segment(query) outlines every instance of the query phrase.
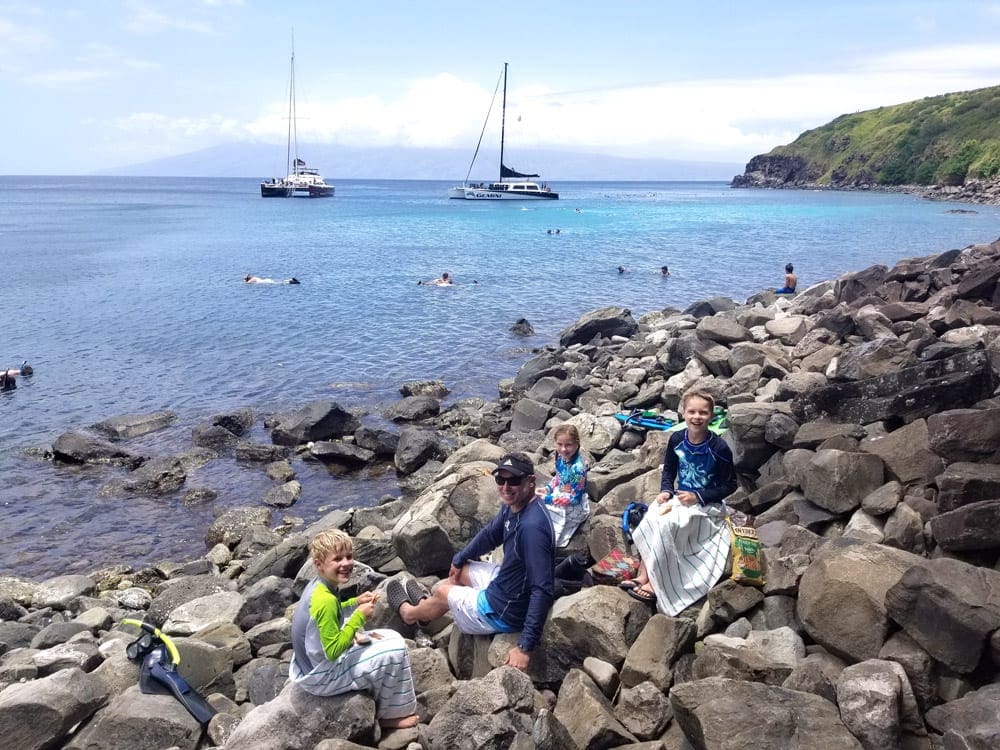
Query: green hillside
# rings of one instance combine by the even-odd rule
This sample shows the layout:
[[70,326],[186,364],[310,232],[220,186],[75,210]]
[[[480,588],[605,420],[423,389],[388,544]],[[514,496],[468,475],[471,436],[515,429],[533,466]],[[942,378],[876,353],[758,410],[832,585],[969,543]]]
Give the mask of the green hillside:
[[987,88],[926,98],[921,100],[842,116],[823,126],[803,133],[791,144],[777,147],[764,157],[798,157],[806,162],[811,182],[839,186],[867,184],[896,185],[962,185],[966,179],[979,178],[990,179],[1000,177],[1000,85]]

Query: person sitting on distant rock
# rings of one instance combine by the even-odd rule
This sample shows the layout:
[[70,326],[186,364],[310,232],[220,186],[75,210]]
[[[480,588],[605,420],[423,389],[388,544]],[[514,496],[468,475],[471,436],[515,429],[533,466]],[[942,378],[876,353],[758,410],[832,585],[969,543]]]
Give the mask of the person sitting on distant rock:
[[775,290],[775,294],[795,294],[797,283],[797,279],[792,262],[785,265],[785,283],[784,287]]

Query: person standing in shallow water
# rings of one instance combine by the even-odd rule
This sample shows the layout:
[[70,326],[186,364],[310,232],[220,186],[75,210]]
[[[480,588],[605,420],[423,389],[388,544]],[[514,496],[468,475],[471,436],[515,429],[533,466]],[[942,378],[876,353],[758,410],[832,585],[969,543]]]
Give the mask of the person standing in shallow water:
[[785,267],[785,283],[784,287],[775,290],[775,294],[791,294],[795,293],[797,284],[797,277],[794,271],[793,263],[788,263]]

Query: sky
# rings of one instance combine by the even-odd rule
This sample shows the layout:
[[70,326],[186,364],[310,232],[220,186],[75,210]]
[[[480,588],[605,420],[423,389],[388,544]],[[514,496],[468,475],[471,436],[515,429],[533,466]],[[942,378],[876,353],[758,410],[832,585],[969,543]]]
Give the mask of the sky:
[[285,0],[0,0],[0,174],[83,174],[238,142],[284,144],[287,130],[289,62],[294,38],[299,141],[349,146],[474,147],[505,61],[509,63],[507,131],[521,145],[636,157],[741,163],[839,115],[944,93],[1000,84],[1000,0],[842,0],[832,3],[774,0],[680,2],[673,0],[508,2]]

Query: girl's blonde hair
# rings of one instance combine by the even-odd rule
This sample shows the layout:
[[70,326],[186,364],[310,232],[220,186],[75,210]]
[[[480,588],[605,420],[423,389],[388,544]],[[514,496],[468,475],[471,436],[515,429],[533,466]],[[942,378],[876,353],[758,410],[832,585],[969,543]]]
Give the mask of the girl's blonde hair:
[[331,529],[320,532],[312,541],[310,545],[310,552],[314,563],[321,563],[326,560],[329,555],[337,553],[353,553],[353,542],[347,533],[339,529]]
[[690,398],[700,398],[706,401],[709,405],[709,414],[713,413],[716,405],[714,397],[709,393],[705,391],[694,389],[690,389],[683,394],[681,401],[681,410],[683,411],[686,407],[687,403]]
[[580,445],[580,439],[579,432],[576,426],[571,424],[562,424],[556,428],[553,434],[553,440],[557,439],[560,437],[567,437],[575,443],[575,444]]

